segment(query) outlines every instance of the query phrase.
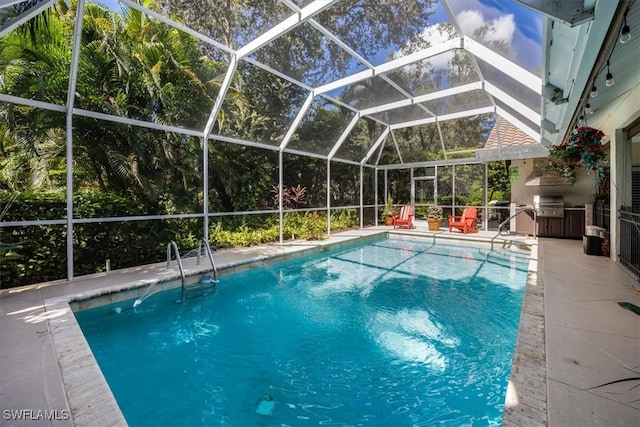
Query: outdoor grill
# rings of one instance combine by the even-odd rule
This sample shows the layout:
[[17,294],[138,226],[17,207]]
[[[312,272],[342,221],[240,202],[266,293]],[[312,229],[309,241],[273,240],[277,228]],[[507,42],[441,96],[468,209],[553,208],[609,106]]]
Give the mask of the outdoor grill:
[[564,205],[563,196],[548,196],[534,195],[534,208],[536,211],[538,217],[557,217],[559,218],[564,217]]

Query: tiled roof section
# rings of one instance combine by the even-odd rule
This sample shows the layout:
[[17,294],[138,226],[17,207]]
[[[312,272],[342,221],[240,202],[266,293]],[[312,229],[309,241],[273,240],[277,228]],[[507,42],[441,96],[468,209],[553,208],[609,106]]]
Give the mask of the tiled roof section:
[[500,116],[497,116],[496,124],[494,126],[487,140],[484,148],[494,148],[512,146],[516,146],[535,143],[535,140],[505,119]]

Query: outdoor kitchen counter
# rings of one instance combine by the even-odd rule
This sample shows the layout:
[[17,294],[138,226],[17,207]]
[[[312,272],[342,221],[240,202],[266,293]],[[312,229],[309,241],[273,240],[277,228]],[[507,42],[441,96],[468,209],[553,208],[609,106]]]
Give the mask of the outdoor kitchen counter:
[[553,217],[538,217],[538,236],[543,237],[548,237],[574,239],[581,239],[584,234],[586,221],[585,214],[586,211],[584,207],[578,207],[570,208],[564,207],[564,217],[557,218]]
[[[581,239],[585,232],[586,216],[586,207],[565,207],[563,211],[564,216],[558,217],[537,217],[537,223],[534,224],[532,215],[524,214],[516,216],[516,233],[532,235],[535,227],[537,236],[546,237],[576,239]],[[518,210],[529,210],[532,206],[521,206],[515,208]]]

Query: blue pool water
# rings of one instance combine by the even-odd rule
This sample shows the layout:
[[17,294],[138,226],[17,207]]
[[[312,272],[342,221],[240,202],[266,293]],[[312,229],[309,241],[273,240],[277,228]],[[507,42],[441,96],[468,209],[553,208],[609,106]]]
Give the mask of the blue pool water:
[[251,426],[365,426],[500,425],[526,279],[529,254],[388,238],[363,246],[337,250],[222,277],[216,293],[177,304],[179,290],[155,294],[134,310],[130,301],[77,312],[77,319],[130,426],[159,425],[207,426],[212,425]]

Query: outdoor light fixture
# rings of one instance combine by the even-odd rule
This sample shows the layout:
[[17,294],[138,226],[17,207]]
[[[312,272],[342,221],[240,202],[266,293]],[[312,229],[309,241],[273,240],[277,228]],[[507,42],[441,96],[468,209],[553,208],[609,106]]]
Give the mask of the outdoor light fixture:
[[593,85],[590,93],[590,97],[593,98],[597,97],[598,96],[598,92],[596,87],[597,86]]
[[587,103],[585,107],[585,112],[588,114],[592,114],[593,112],[589,103]]
[[630,41],[631,39],[630,28],[627,24],[626,18],[626,14],[625,12],[624,19],[624,25],[622,29],[621,34],[619,39],[620,43],[624,44]]
[[614,81],[612,73],[608,72],[606,76],[606,78],[605,85],[609,87],[614,85],[615,83],[615,79]]
[[615,81],[611,72],[610,73],[610,68],[609,59],[607,62],[607,70],[606,79],[605,83],[607,87],[613,86],[615,83]]
[[620,43],[624,44],[630,41],[631,40],[630,27],[627,25],[625,25],[622,30],[622,31],[619,41],[620,39]]

